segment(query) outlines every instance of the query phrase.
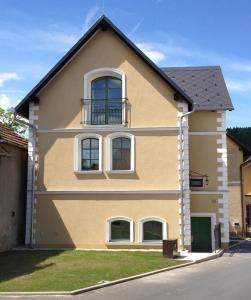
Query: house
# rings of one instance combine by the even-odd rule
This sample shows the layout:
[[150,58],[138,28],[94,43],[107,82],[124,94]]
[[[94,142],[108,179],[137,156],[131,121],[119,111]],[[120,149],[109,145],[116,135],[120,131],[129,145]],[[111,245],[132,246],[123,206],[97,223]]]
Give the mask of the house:
[[227,136],[227,146],[228,168],[228,187],[229,191],[228,195],[229,207],[229,221],[230,235],[235,236],[241,236],[246,235],[248,222],[247,215],[249,211],[248,192],[249,180],[249,158],[251,154],[251,151],[244,145],[235,137],[228,133]]
[[245,236],[250,237],[251,237],[251,158],[249,157],[248,159],[244,161],[241,165],[241,169],[242,187],[242,197],[244,221],[244,226]]
[[[16,113],[30,121],[26,237],[26,244],[36,247],[102,249],[152,249],[161,248],[161,239],[178,239],[179,249],[210,252],[218,247],[213,233],[220,223],[222,248],[228,248],[229,239],[227,162],[226,139],[226,111],[233,109],[220,67],[159,68],[122,33],[106,16],[102,16],[74,46],[16,107]],[[35,172],[33,182],[33,168]]]
[[11,130],[6,126],[0,122],[0,251],[6,250],[18,245],[24,245],[25,219],[26,195],[26,187],[27,169],[27,141]]

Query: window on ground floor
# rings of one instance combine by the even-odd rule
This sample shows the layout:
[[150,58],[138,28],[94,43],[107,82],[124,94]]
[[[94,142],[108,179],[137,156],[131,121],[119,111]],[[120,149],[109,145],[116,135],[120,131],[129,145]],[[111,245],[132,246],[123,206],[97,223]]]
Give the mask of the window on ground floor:
[[130,218],[124,217],[115,217],[107,220],[108,226],[108,232],[107,241],[110,242],[132,242],[133,240],[133,222]]
[[155,217],[146,218],[141,220],[140,221],[140,229],[139,227],[140,233],[140,238],[141,242],[159,242],[167,238],[166,223],[166,221],[160,218]]

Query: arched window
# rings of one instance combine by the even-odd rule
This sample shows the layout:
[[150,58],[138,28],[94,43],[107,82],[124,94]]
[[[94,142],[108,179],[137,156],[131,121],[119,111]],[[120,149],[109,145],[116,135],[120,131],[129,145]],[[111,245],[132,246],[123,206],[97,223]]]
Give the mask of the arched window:
[[92,81],[91,100],[91,125],[99,125],[110,124],[108,125],[117,124],[122,124],[122,80],[114,77],[106,76],[102,77],[96,79]]
[[115,217],[107,220],[108,225],[107,240],[109,242],[132,242],[133,240],[133,223],[132,219],[125,217]]
[[80,173],[83,172],[101,172],[102,170],[102,136],[95,134],[80,134],[75,137],[75,168],[74,166],[75,171]]
[[125,74],[121,70],[110,68],[101,68],[92,70],[84,75],[84,94],[83,119],[85,125],[125,125],[126,121],[126,99],[125,78]]
[[141,220],[140,221],[140,226],[139,230],[140,234],[140,241],[143,242],[161,242],[162,240],[167,238],[167,230],[166,225],[167,227],[165,220],[155,217],[149,217]]
[[133,172],[134,170],[134,136],[128,133],[114,133],[107,136],[108,142],[108,171],[121,172]]

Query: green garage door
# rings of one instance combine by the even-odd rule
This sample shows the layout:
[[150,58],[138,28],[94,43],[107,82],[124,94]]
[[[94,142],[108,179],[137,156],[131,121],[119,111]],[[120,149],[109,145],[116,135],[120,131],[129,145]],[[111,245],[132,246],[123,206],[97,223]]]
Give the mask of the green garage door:
[[191,217],[191,224],[192,244],[192,252],[212,252],[212,246],[211,225],[211,218],[209,217]]

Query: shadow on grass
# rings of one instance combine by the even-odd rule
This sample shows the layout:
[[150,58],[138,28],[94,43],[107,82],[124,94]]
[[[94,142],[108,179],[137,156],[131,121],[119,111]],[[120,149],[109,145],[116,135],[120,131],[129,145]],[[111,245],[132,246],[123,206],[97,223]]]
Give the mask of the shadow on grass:
[[42,264],[46,259],[54,257],[64,252],[65,251],[45,251],[47,250],[39,251],[40,250],[33,251],[25,250],[23,251],[11,251],[0,253],[0,282],[9,281],[7,280],[13,279],[17,277],[27,275],[39,270],[45,269],[54,265],[54,263]]

